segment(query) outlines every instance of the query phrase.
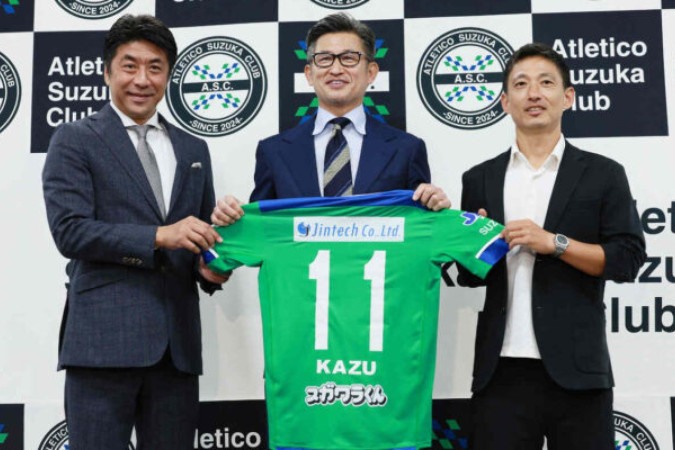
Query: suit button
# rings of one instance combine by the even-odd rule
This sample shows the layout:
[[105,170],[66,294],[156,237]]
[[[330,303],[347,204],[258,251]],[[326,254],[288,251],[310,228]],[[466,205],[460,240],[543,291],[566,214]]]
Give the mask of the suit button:
[[506,313],[506,308],[504,307],[503,306],[500,310],[500,314],[505,315]]
[[122,262],[125,264],[128,264],[129,262],[129,258],[125,256],[125,257],[122,258]]

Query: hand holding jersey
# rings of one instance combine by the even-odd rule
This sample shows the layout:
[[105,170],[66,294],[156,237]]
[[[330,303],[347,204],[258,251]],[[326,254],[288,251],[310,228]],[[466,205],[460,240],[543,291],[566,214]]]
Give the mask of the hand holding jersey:
[[450,210],[433,213],[412,200],[412,191],[393,191],[363,196],[259,201],[243,206],[244,216],[232,226],[215,228],[224,240],[204,255],[210,268],[219,273],[242,265],[260,266],[259,285],[265,349],[266,392],[271,448],[284,447],[353,449],[358,448],[383,449],[431,445],[431,407],[438,314],[440,264],[455,260],[482,278],[509,249],[500,236],[502,225],[474,213]]

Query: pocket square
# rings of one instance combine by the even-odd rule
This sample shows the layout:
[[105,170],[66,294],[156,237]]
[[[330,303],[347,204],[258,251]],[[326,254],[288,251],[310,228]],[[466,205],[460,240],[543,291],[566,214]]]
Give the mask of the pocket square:
[[193,162],[191,165],[191,169],[201,169],[202,167],[202,163],[200,162]]

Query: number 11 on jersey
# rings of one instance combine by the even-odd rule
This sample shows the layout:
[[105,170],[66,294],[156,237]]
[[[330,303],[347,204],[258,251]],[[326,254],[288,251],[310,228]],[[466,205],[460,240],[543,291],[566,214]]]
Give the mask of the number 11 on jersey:
[[[373,352],[380,352],[383,348],[384,298],[384,288],[386,257],[386,251],[375,251],[369,261],[365,264],[363,279],[371,282],[370,299],[369,350]],[[319,250],[315,259],[309,266],[309,278],[316,281],[315,326],[315,350],[328,350],[328,342],[329,303],[330,281],[330,250]]]

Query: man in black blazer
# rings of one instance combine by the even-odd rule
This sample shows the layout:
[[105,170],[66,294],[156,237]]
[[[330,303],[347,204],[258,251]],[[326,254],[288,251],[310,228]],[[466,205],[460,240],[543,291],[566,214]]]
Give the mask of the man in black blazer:
[[202,371],[198,281],[206,292],[213,292],[227,277],[216,275],[200,263],[199,252],[212,246],[219,237],[207,222],[215,202],[210,157],[206,143],[174,127],[157,113],[156,106],[162,99],[176,55],[176,43],[169,29],[153,16],[124,16],[115,23],[105,38],[104,73],[112,101],[91,117],[59,127],[51,139],[43,173],[43,189],[50,229],[59,251],[70,260],[66,269],[69,281],[59,349],[59,369],[66,369],[65,404],[71,450],[119,450],[127,447],[134,426],[139,450],[184,450],[191,447],[198,418],[198,376]]
[[[365,93],[377,76],[379,69],[374,57],[375,49],[375,34],[367,25],[346,14],[331,14],[311,26],[306,39],[308,57],[304,72],[308,82],[314,89],[320,105],[315,118],[288,130],[260,141],[256,152],[255,185],[249,201],[284,198],[372,193],[398,189],[414,190],[413,199],[418,199],[430,209],[437,210],[450,207],[450,201],[441,189],[430,184],[430,173],[425,143],[421,139],[383,123],[366,114],[363,104]],[[330,142],[338,131],[345,139],[347,166],[346,188],[334,194],[325,188],[330,176],[330,161],[341,161],[336,155],[334,160],[327,156]],[[231,223],[239,218],[243,212],[234,196],[225,196],[219,203],[212,216],[213,223],[222,225]],[[346,120],[337,132],[334,120]]]
[[[512,251],[488,274],[485,306],[478,319],[472,389],[475,421],[472,450],[540,450],[546,437],[548,449],[614,450],[612,374],[606,336],[603,296],[605,280],[633,281],[646,256],[643,234],[623,166],[608,158],[581,150],[567,142],[561,132],[562,113],[574,103],[574,93],[566,63],[555,51],[543,44],[527,44],[518,50],[505,68],[502,104],[516,125],[516,141],[510,150],[471,169],[463,175],[462,210],[478,211],[506,224],[504,235]],[[459,283],[471,286],[480,285],[479,280],[460,269]]]

